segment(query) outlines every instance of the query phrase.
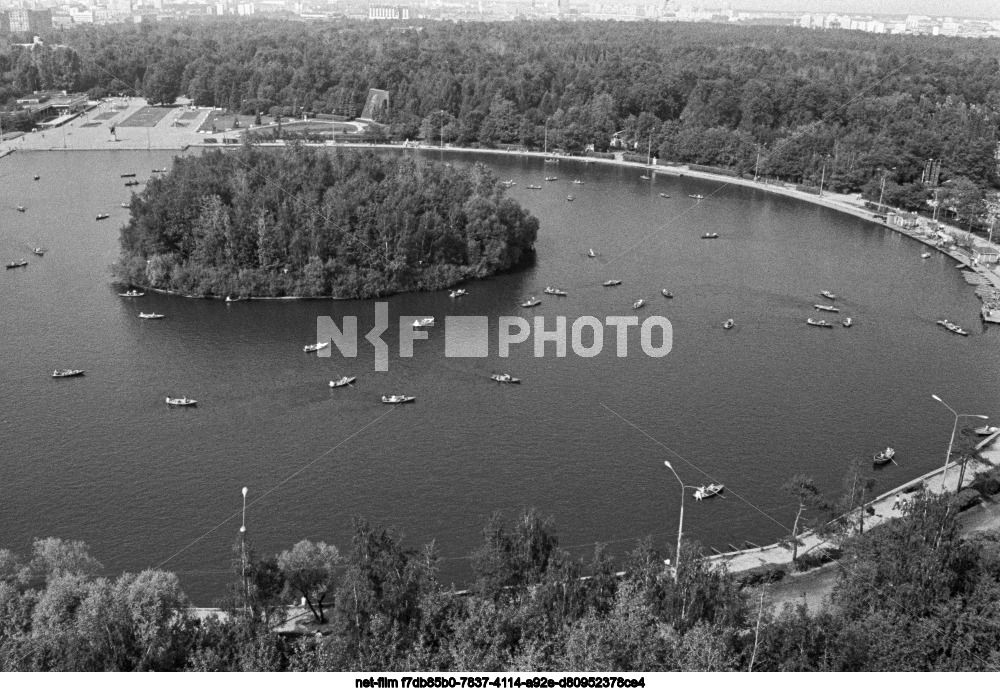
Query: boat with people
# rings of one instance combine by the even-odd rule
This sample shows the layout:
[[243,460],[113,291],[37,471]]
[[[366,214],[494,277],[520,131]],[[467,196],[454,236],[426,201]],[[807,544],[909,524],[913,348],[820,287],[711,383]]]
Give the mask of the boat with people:
[[529,308],[534,307],[539,305],[542,301],[534,296],[533,296],[521,303],[521,308]]
[[167,168],[159,168],[155,169],[152,169],[152,173],[163,173],[167,172]]
[[837,296],[831,292],[826,290],[820,292],[821,296],[831,300],[836,300]]
[[639,309],[643,307],[646,303],[647,302],[643,299],[639,299],[633,303],[633,309]]
[[615,279],[611,279],[604,282],[602,286],[608,287],[619,286],[623,281]]
[[502,374],[495,374],[495,373],[490,376],[492,380],[493,380],[499,383],[514,384],[520,384],[521,380],[506,373]]
[[133,186],[137,186],[140,185],[140,181],[130,181],[125,183],[125,186],[129,187]]
[[593,249],[591,247],[588,251],[587,256],[591,258],[595,258],[597,256]]
[[501,183],[504,187],[509,188],[517,184],[516,183],[515,181],[511,179],[511,180],[502,181]]
[[692,194],[687,196],[690,197],[690,198],[700,200],[704,199],[704,196],[699,194]]
[[927,259],[931,257],[933,253],[929,252],[925,252],[921,254],[921,258],[923,259]]
[[164,314],[152,313],[148,313],[140,312],[138,316],[142,319],[160,319],[164,318]]
[[1000,427],[986,425],[988,426],[983,426],[974,430],[975,434],[984,436],[993,434],[1000,431]]
[[331,342],[329,341],[306,345],[302,348],[305,353],[310,353],[319,351],[330,346]]
[[936,323],[942,326],[949,331],[958,335],[968,336],[968,332],[957,325],[947,320],[940,320]]
[[566,199],[570,202],[574,201],[574,199],[573,195],[568,195]]
[[816,320],[812,318],[807,318],[807,324],[812,326],[832,328],[832,324],[828,323],[824,320]]
[[887,447],[885,450],[878,452],[873,455],[873,463],[878,464],[883,464],[888,463],[893,460],[896,452],[892,447]]
[[463,297],[461,296],[469,295],[465,289],[457,289],[451,291],[449,295],[452,298]]
[[844,327],[851,327],[853,323],[853,322],[852,318],[848,317],[844,319],[842,323]]
[[831,305],[827,305],[815,304],[814,308],[821,311],[832,312],[836,313],[840,311],[839,309]]
[[167,405],[174,406],[196,406],[198,401],[185,397],[176,398],[166,397],[166,401]]
[[239,302],[243,300],[243,298],[239,297],[235,297],[235,298],[229,295],[224,299],[227,304],[232,303]]
[[585,183],[584,182],[578,179],[574,179],[572,182],[572,184],[577,185],[582,185]]
[[661,289],[661,294],[666,298],[671,299],[673,298],[673,294],[665,289]]
[[557,176],[547,176],[549,177],[545,177],[545,181],[547,182],[551,182],[559,180]]
[[96,220],[101,221],[99,220],[104,220],[110,217],[110,215],[108,214],[99,214],[96,216]]
[[330,388],[336,388],[350,385],[356,380],[356,376],[345,376],[337,380],[332,380],[328,383]]
[[425,327],[434,326],[435,318],[431,317],[419,319],[414,321],[413,327]]
[[145,293],[134,289],[124,292],[126,293],[120,293],[119,296],[124,297],[141,297],[145,295]]
[[23,206],[18,206],[17,209],[17,211],[21,212],[25,212],[26,210],[27,209]]
[[62,370],[54,370],[52,377],[55,378],[65,378],[83,376],[84,374],[84,370],[74,369],[64,369]]
[[124,174],[121,174],[120,178],[135,178],[137,174],[135,173],[128,173]]
[[121,209],[122,208],[129,208],[131,204],[124,202],[120,204]]
[[723,323],[723,328],[727,330],[733,328],[735,324],[734,320],[732,319],[728,319],[727,321]]
[[546,287],[544,293],[561,297],[565,297],[569,294],[564,290],[550,287]]
[[539,185],[529,185],[528,184],[527,189],[536,190],[541,189],[541,186]]
[[704,234],[703,234],[702,238],[705,239],[715,239],[719,238],[719,236],[717,232],[708,232]]
[[700,501],[720,494],[724,489],[724,485],[714,483],[707,486],[701,486],[695,489],[695,491],[693,495],[696,500]]
[[22,260],[13,261],[7,264],[5,269],[12,269],[27,266],[28,263],[27,260],[21,259]]
[[37,175],[37,174],[33,176],[33,180],[37,181],[38,180],[40,179],[40,175]]
[[386,404],[398,404],[409,403],[415,401],[415,397],[411,396],[399,395],[393,395],[389,396],[382,396],[382,402]]
[[39,247],[35,247],[37,248],[33,248],[32,252],[37,256],[44,256],[44,249],[43,249]]
[[662,198],[669,198],[670,196],[668,194],[660,192],[659,195]]

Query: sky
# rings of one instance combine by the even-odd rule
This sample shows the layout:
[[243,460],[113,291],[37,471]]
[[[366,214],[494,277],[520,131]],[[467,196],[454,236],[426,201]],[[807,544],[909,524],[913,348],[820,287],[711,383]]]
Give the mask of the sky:
[[[854,14],[889,15],[915,15],[969,17],[1000,19],[1000,0],[730,0],[732,8],[736,10],[770,10],[806,12],[842,12]],[[714,4],[722,6],[725,0],[714,0]],[[681,4],[688,4],[686,0],[682,0]]]

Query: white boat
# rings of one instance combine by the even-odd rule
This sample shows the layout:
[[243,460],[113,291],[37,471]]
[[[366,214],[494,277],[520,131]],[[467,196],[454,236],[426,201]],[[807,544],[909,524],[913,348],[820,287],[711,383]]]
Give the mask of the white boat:
[[550,182],[558,180],[558,176],[549,176],[544,178],[546,182]]
[[431,317],[419,319],[414,321],[413,327],[425,327],[434,326],[435,318]]
[[673,294],[665,289],[661,289],[661,294],[666,298],[671,299],[673,298]]
[[534,307],[541,304],[541,300],[535,298],[535,296],[531,296],[529,299],[521,303],[521,308],[529,308]]
[[832,312],[836,313],[840,311],[839,309],[831,305],[827,305],[815,304],[814,308],[821,311]]
[[723,328],[728,330],[734,327],[735,323],[733,319],[729,319],[723,324]]
[[572,184],[579,185],[583,185],[584,183],[585,182],[578,180],[580,179],[576,179],[572,181]]
[[7,264],[6,267],[8,269],[12,269],[27,266],[28,263],[27,260],[21,259],[20,260],[14,261]]
[[167,405],[176,406],[197,406],[197,401],[186,397],[176,398],[166,397],[166,401]]
[[44,250],[41,248],[35,248],[31,251],[37,256],[44,256]]
[[668,194],[660,192],[659,195],[662,198],[669,198],[670,196]]
[[807,323],[812,326],[823,327],[827,327],[832,328],[833,325],[828,323],[823,320],[816,320],[812,318],[807,318]]
[[527,189],[536,190],[541,189],[541,186],[539,185],[529,185],[528,184]]
[[603,286],[607,287],[611,287],[621,285],[622,281],[620,280],[614,279],[610,279],[612,280],[604,281]]
[[574,199],[573,195],[568,195],[566,199],[570,202],[574,201]]
[[27,209],[23,206],[17,206],[17,210],[20,212],[25,212],[26,210]]
[[546,163],[559,163],[558,159],[554,158],[545,158],[544,161]]
[[565,291],[560,289],[550,287],[546,287],[543,292],[546,294],[565,297],[569,294]]
[[724,484],[709,484],[711,485],[698,487],[693,494],[696,500],[700,501],[713,496],[719,495],[724,489]]
[[591,258],[595,258],[597,256],[593,249],[591,247],[586,255]]
[[705,198],[704,197],[704,196],[699,194],[693,194],[691,195],[687,195],[691,198],[700,200]]
[[967,336],[968,332],[957,325],[947,320],[939,320],[937,323],[945,328],[949,331],[958,335]]
[[835,300],[837,296],[829,291],[823,290],[825,291],[821,291],[820,295],[831,300]]
[[1000,431],[1000,427],[994,426],[984,426],[974,430],[977,435],[991,435],[999,431]]
[[465,289],[458,289],[456,290],[452,290],[449,294],[451,298],[463,297],[461,296],[469,295]]
[[345,376],[336,381],[332,380],[328,383],[330,388],[334,388],[346,386],[351,385],[357,378],[353,376]]
[[244,299],[237,297],[235,298],[231,296],[227,296],[225,300],[226,304],[231,303],[239,302]]
[[96,220],[98,220],[98,221],[107,219],[111,215],[107,214],[99,214],[96,216]]
[[124,293],[120,293],[119,296],[124,297],[141,297],[146,294],[137,290],[129,290]]
[[516,384],[520,384],[521,382],[519,378],[513,377],[505,372],[504,374],[491,374],[491,379],[499,383]]
[[876,464],[884,464],[892,461],[895,454],[895,449],[888,447],[884,450],[873,455],[873,462]]
[[148,313],[140,312],[139,317],[143,319],[161,319],[165,316],[163,314],[153,313]]
[[382,402],[386,404],[396,404],[409,403],[415,401],[415,397],[402,395],[392,395],[390,396],[382,396]]
[[127,203],[122,203],[119,205],[123,208],[129,208],[131,204]]
[[931,257],[933,253],[929,252],[925,252],[921,254],[921,258],[923,259],[927,259]]
[[709,232],[704,234],[703,233],[702,239],[715,239],[719,238],[719,236],[717,232]]
[[302,350],[306,353],[309,353],[318,351],[330,346],[330,340],[325,342],[321,342],[304,346]]
[[643,299],[639,299],[633,303],[633,309],[639,309],[643,307],[645,305],[646,301]]
[[516,183],[515,181],[511,179],[511,180],[502,181],[502,183],[501,184],[508,188],[513,186],[517,184]]
[[84,376],[84,370],[79,370],[65,369],[63,370],[54,370],[52,377],[55,378],[64,378],[80,376]]
[[643,180],[649,180],[650,178],[651,177],[645,174],[643,174],[639,177]]
[[853,319],[849,317],[844,319],[842,323],[844,327],[851,327],[853,323]]

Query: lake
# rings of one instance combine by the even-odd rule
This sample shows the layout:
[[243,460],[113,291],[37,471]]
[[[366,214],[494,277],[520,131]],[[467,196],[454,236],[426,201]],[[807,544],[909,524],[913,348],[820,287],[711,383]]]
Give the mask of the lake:
[[[675,543],[680,488],[662,463],[667,458],[687,485],[725,482],[726,496],[685,506],[685,535],[723,551],[746,540],[765,545],[788,533],[797,503],[780,488],[794,473],[810,474],[822,490],[839,496],[848,460],[893,445],[898,464],[874,471],[879,493],[942,464],[954,418],[930,396],[936,393],[961,412],[998,414],[994,361],[1000,330],[985,330],[978,317],[980,303],[949,257],[919,258],[924,247],[884,228],[834,211],[751,189],[671,176],[642,180],[634,169],[493,155],[446,154],[455,166],[482,160],[541,221],[535,264],[520,271],[465,285],[470,295],[452,300],[445,291],[386,298],[391,326],[403,315],[433,315],[437,320],[411,358],[399,358],[393,326],[388,372],[375,372],[374,351],[362,336],[374,326],[375,301],[255,301],[232,304],[151,294],[135,299],[120,298],[109,274],[129,195],[122,172],[146,181],[154,168],[170,167],[173,152],[19,153],[0,159],[0,260],[29,259],[29,266],[0,274],[0,430],[4,475],[0,489],[0,545],[26,553],[34,536],[85,540],[110,574],[159,566],[179,573],[186,592],[201,606],[223,596],[240,525],[241,487],[248,486],[247,532],[260,552],[275,553],[304,538],[350,548],[352,516],[398,526],[413,547],[434,541],[443,558],[441,579],[462,584],[472,576],[468,559],[490,514],[533,507],[555,518],[562,546],[588,560],[597,541],[621,558],[648,534],[668,557]],[[501,359],[496,352],[496,323],[503,316],[577,319],[618,316],[666,316],[673,327],[673,349],[665,358],[642,353],[637,328],[630,330],[628,357],[617,357],[610,327],[599,356],[535,356],[530,338]],[[445,358],[444,319],[448,315],[489,316],[494,338],[487,358]],[[305,355],[302,346],[317,341],[317,317],[359,317],[358,357]],[[815,312],[821,289],[837,293],[838,316]],[[935,324],[943,316],[970,330],[969,338],[953,336]],[[414,404],[388,408],[379,397],[396,393],[417,396]],[[198,398],[196,409],[170,409],[165,396]],[[510,372],[523,384],[505,387],[488,379],[492,372]],[[343,374],[358,377],[354,386],[330,390],[326,382]],[[56,368],[85,368],[83,378],[54,380]],[[835,322],[834,330],[809,327],[807,316]],[[566,299],[542,294],[550,284],[568,291]],[[544,300],[531,310],[518,307],[531,294]],[[138,311],[164,313],[164,320],[138,320]]]

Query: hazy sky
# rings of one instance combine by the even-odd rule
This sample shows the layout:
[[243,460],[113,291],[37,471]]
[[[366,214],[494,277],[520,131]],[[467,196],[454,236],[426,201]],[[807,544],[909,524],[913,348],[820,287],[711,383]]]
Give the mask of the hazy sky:
[[[855,14],[882,14],[903,15],[910,14],[936,16],[973,17],[1000,19],[1000,0],[731,0],[732,8],[738,10],[763,10],[768,9],[786,11],[817,12],[845,12]],[[722,6],[725,0],[706,0],[704,5],[715,4]],[[683,0],[681,4],[689,4]],[[692,1],[693,5],[700,4]]]

